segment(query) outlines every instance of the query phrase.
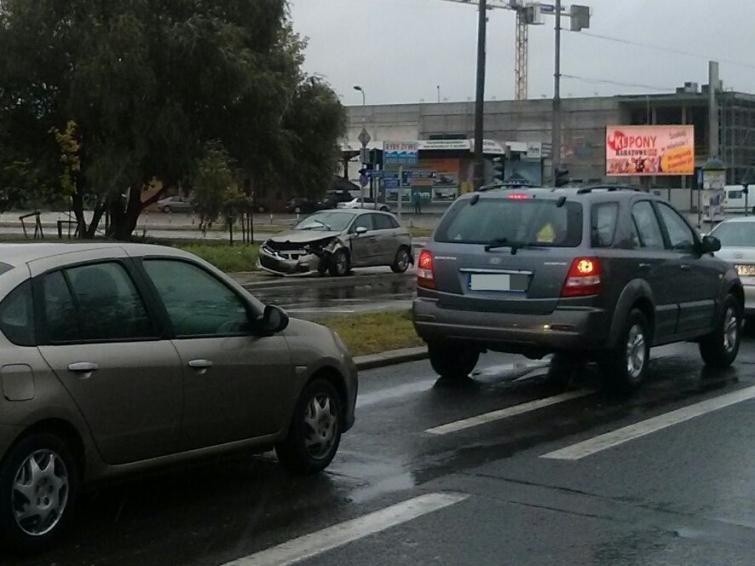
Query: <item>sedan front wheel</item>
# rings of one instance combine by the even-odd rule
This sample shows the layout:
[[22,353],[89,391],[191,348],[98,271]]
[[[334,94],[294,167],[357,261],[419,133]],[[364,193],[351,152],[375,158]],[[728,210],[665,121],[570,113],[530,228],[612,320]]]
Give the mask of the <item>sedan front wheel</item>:
[[304,475],[317,473],[328,466],[336,454],[340,441],[343,426],[341,404],[338,392],[330,382],[324,379],[315,379],[305,387],[296,406],[287,438],[275,447],[280,463],[293,472]]

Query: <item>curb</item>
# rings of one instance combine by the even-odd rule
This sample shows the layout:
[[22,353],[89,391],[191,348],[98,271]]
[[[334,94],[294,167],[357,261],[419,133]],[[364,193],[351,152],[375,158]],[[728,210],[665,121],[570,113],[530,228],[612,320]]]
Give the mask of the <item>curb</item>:
[[413,361],[423,360],[428,358],[428,352],[426,347],[416,347],[390,351],[353,358],[358,370],[364,370],[381,368]]

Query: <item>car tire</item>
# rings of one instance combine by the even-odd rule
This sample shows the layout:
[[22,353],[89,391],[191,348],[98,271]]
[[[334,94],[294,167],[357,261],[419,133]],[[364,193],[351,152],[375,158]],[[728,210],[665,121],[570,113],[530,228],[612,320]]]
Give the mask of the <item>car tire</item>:
[[406,272],[411,261],[411,256],[408,249],[404,245],[398,249],[391,268],[393,272],[398,274]]
[[281,464],[291,472],[302,475],[310,475],[321,471],[329,465],[338,450],[343,426],[343,414],[339,394],[332,383],[324,379],[315,379],[304,388],[295,408],[287,438],[276,446],[276,453]]
[[708,366],[722,369],[730,366],[736,358],[740,346],[742,327],[742,308],[738,300],[732,295],[728,295],[722,306],[715,330],[700,340],[699,345],[700,352],[704,362]]
[[576,376],[585,368],[587,364],[585,359],[579,356],[565,353],[555,353],[552,359],[546,377],[546,383],[549,385],[559,389],[567,389],[571,384]]
[[343,249],[338,249],[331,257],[329,267],[330,274],[335,277],[345,276],[350,272],[350,259],[347,251]]
[[479,360],[480,353],[479,349],[469,345],[449,343],[432,343],[427,346],[431,365],[434,371],[443,378],[448,379],[465,379],[473,371]]
[[640,309],[632,309],[625,322],[615,347],[601,356],[599,360],[599,364],[603,373],[604,381],[609,388],[620,393],[628,394],[636,390],[644,380],[649,362],[651,338],[650,326],[646,317]]
[[390,211],[389,207],[385,206],[382,206],[379,210],[382,212],[390,212]]
[[[53,542],[65,529],[72,519],[78,488],[78,470],[70,448],[63,439],[51,433],[34,433],[23,438],[9,450],[0,469],[0,536],[5,544],[21,552],[33,552],[43,549]],[[31,513],[25,517],[17,517],[18,512]]]
[[165,206],[162,208],[162,212],[167,214],[171,214],[172,212],[172,208],[169,206]]

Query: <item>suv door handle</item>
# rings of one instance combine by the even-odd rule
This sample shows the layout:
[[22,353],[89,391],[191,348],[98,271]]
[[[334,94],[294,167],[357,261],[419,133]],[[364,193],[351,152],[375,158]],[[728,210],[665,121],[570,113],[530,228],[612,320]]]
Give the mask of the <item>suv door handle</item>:
[[202,374],[206,373],[207,370],[213,366],[213,362],[209,360],[205,359],[196,359],[188,362],[188,366],[193,369],[198,370],[198,373]]
[[74,373],[83,374],[84,377],[89,377],[92,373],[98,369],[98,364],[91,362],[76,362],[68,365],[68,370]]

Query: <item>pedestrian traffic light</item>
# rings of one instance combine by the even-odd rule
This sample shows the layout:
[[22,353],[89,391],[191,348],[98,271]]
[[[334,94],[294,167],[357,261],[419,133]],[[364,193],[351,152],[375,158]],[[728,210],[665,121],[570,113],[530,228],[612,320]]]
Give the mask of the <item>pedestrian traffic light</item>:
[[555,187],[563,187],[569,183],[569,170],[560,168],[555,169]]
[[505,162],[503,157],[494,157],[492,160],[492,180],[494,183],[499,182],[503,182],[505,174]]

